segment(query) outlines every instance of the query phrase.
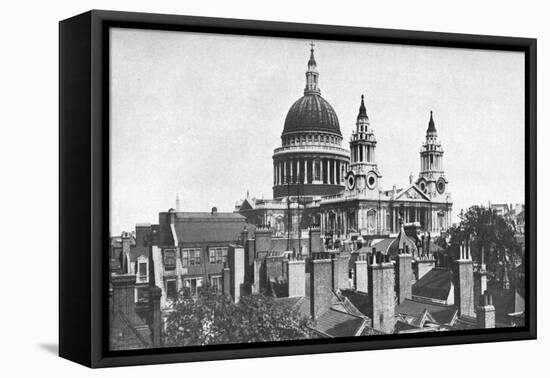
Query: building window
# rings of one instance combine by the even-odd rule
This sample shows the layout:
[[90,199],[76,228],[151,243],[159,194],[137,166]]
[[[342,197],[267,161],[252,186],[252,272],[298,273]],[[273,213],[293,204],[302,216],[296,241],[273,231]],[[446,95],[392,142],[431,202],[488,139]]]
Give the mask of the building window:
[[215,290],[217,292],[221,292],[222,288],[222,280],[221,282],[222,277],[218,275],[214,276],[211,276],[210,279],[210,284],[214,291]]
[[228,248],[226,247],[211,247],[213,248],[209,248],[209,260],[210,264],[224,264],[227,260],[227,254]]
[[168,299],[171,300],[176,300],[177,298],[177,283],[175,279],[169,279],[171,280],[166,280],[166,294]]
[[445,219],[444,213],[440,212],[437,216],[438,228],[440,231],[444,229],[444,217]]
[[320,165],[320,161],[316,160],[315,162],[314,160],[314,179],[315,181],[319,181],[321,180]]
[[189,290],[191,295],[193,296],[197,296],[198,292],[198,288],[202,286],[202,278],[184,278],[183,281],[184,288],[188,289]]
[[137,265],[136,282],[139,283],[146,283],[149,281],[148,272],[148,259],[144,256],[139,256],[137,261]]
[[199,248],[184,248],[186,249],[182,249],[182,264],[184,267],[192,265],[200,265],[201,263],[201,249]]
[[367,229],[369,234],[374,234],[376,231],[376,211],[374,210],[369,210],[367,213]]
[[174,250],[164,250],[164,266],[166,270],[174,270],[176,266],[176,251]]

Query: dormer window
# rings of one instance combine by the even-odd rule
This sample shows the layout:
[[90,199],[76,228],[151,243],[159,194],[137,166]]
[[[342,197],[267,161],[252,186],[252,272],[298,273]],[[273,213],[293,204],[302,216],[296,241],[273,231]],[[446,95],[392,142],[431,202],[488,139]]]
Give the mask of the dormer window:
[[148,283],[149,281],[149,273],[148,258],[144,256],[139,256],[137,262],[136,279],[136,283]]
[[185,267],[193,265],[200,265],[201,263],[201,249],[199,248],[184,248],[186,249],[182,249],[182,265]]
[[209,248],[209,263],[212,264],[222,264],[226,262],[228,249],[227,247],[213,247]]
[[163,260],[164,264],[164,268],[167,270],[174,270],[176,267],[176,251],[172,249],[168,249],[170,250],[164,250],[164,256]]

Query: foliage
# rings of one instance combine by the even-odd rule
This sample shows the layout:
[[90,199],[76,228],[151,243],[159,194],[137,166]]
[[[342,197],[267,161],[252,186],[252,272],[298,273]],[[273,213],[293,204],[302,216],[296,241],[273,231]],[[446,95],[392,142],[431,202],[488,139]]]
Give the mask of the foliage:
[[166,346],[183,346],[276,341],[312,338],[314,333],[308,328],[308,320],[302,317],[294,310],[277,302],[272,298],[259,294],[241,297],[239,302],[235,304],[230,298],[208,287],[201,287],[197,297],[191,296],[188,290],[181,291],[179,298],[172,305],[167,319]]
[[518,281],[512,283],[521,290],[524,284],[523,280],[516,280],[521,275],[517,271],[516,263],[523,261],[523,251],[516,239],[513,225],[493,210],[482,206],[472,206],[465,213],[461,214],[461,221],[459,226],[450,228],[449,233],[450,239],[448,247],[455,258],[458,257],[459,249],[460,244],[469,239],[472,255],[472,259],[478,263],[481,261],[481,253],[482,247],[484,252],[484,261],[487,266],[487,270],[490,277],[494,279],[501,279],[504,267],[508,268],[509,279]]

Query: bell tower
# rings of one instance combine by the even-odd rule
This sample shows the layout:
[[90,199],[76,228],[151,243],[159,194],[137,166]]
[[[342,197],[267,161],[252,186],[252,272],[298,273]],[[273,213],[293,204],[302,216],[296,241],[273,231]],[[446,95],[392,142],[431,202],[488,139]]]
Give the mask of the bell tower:
[[444,175],[443,164],[443,157],[444,151],[438,138],[433,117],[433,111],[430,111],[430,118],[426,135],[426,139],[422,146],[420,153],[420,170],[419,177],[416,183],[419,188],[427,195],[431,198],[440,197],[444,196],[447,191],[447,186],[448,182]]
[[375,157],[375,151],[377,142],[368,116],[364,102],[364,95],[361,95],[361,103],[356,123],[356,129],[352,133],[350,144],[351,158],[350,170],[346,177],[346,188],[350,191],[356,191],[357,193],[366,195],[373,194],[378,195],[379,179],[382,177],[378,169]]

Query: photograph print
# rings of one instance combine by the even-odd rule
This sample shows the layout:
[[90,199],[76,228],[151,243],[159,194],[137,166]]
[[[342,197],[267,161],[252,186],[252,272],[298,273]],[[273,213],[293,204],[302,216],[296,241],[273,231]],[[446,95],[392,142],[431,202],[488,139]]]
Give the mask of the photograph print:
[[525,320],[525,56],[523,52],[154,30],[115,27],[109,30],[109,175],[110,189],[109,286],[109,347],[111,351],[358,337],[523,327]]

